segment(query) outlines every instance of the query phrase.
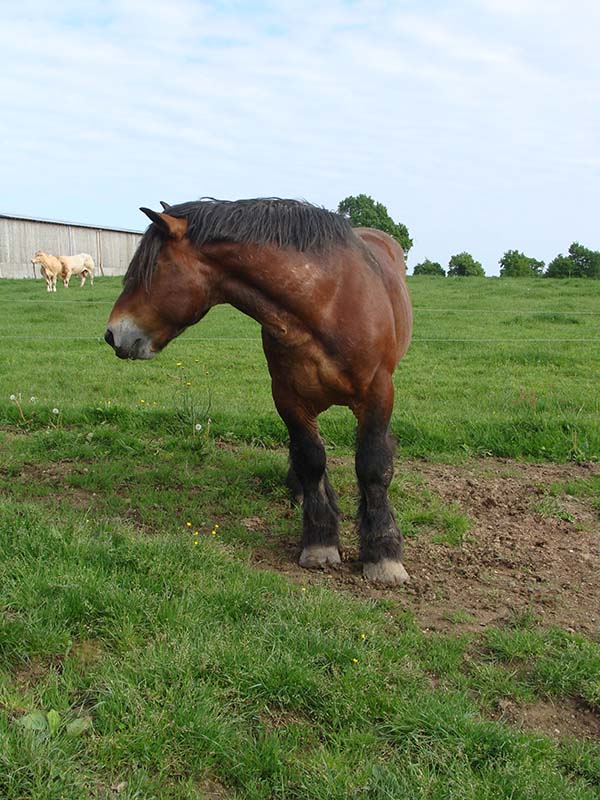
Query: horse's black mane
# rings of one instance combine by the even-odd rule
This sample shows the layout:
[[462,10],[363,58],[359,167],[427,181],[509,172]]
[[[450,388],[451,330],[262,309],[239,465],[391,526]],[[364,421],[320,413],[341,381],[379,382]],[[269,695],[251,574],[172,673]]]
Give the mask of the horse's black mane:
[[[347,219],[336,213],[303,201],[275,198],[262,198],[227,201],[210,198],[203,198],[197,201],[183,203],[169,207],[166,213],[176,218],[186,218],[188,222],[187,236],[193,244],[200,246],[212,242],[228,241],[243,244],[272,244],[282,248],[289,247],[302,252],[321,253],[333,246],[346,246],[356,242],[351,226]],[[141,281],[148,283],[164,240],[156,225],[152,223],[145,233],[134,255],[124,279],[126,285],[136,285]]]

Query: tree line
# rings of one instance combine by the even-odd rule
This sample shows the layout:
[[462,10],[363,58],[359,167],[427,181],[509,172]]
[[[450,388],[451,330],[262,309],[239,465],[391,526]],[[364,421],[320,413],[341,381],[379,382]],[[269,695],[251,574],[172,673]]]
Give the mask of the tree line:
[[[577,242],[573,242],[569,247],[567,255],[559,254],[547,265],[542,261],[526,255],[518,250],[507,250],[499,261],[501,277],[533,277],[540,276],[554,278],[583,277],[600,279],[600,251],[595,251],[585,247]],[[353,226],[373,227],[385,231],[398,241],[407,255],[413,244],[406,225],[393,221],[384,205],[375,201],[369,195],[361,194],[356,196],[350,196],[341,201],[338,206],[338,213],[347,217]],[[439,262],[426,259],[414,267],[413,275],[485,277],[484,267],[467,252],[462,252],[451,256],[446,270]]]

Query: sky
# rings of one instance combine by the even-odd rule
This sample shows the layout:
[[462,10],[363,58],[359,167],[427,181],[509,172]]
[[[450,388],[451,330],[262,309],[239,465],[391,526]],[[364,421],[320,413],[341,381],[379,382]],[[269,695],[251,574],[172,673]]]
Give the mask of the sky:
[[415,244],[409,255],[409,269],[426,257],[446,265],[452,254],[467,250],[482,263],[488,275],[499,274],[498,260],[508,248],[548,261],[575,241],[600,250],[600,47],[600,2],[584,0],[333,0],[323,2],[214,0],[171,0],[161,3],[133,0],[24,0],[0,3],[0,212],[144,230],[147,221],[137,208],[212,196],[225,199],[266,196],[297,197],[334,210],[346,196],[366,193],[385,205],[393,219],[407,225]]

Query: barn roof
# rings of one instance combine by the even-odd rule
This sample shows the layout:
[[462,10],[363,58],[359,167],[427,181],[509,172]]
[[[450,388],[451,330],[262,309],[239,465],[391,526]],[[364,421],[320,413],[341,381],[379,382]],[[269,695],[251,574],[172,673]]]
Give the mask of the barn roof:
[[0,219],[20,220],[25,221],[56,225],[62,225],[72,227],[86,228],[96,230],[101,230],[134,234],[138,235],[142,235],[144,231],[138,230],[128,229],[102,225],[96,225],[84,223],[71,222],[59,220],[53,220],[14,214],[8,214],[0,212]]

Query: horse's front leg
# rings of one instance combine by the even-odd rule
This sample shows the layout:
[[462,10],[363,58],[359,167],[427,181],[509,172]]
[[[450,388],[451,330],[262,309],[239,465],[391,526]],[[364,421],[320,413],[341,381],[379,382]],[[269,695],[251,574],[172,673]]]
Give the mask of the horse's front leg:
[[303,518],[303,529],[299,562],[304,568],[322,568],[340,563],[338,511],[336,500],[326,472],[326,454],[318,429],[316,415],[307,412],[298,399],[290,395],[289,391],[278,386],[273,382],[273,395],[277,408],[289,431],[291,468],[288,478],[292,475],[294,483],[293,488],[298,499],[302,498]]
[[324,447],[318,432],[316,418],[302,425],[296,422],[287,425],[290,435],[290,457],[293,469],[302,489],[303,529],[299,562],[304,568],[320,568],[330,565],[334,566],[340,563],[338,510],[334,492],[330,485],[326,471],[326,456]]
[[388,585],[400,585],[410,578],[402,563],[403,549],[403,540],[388,498],[388,489],[393,476],[395,445],[388,427],[393,403],[393,385],[390,375],[385,374],[374,383],[370,398],[356,413],[358,420],[356,459],[356,470],[360,493],[359,516],[360,558],[363,563],[363,575],[369,580]]

